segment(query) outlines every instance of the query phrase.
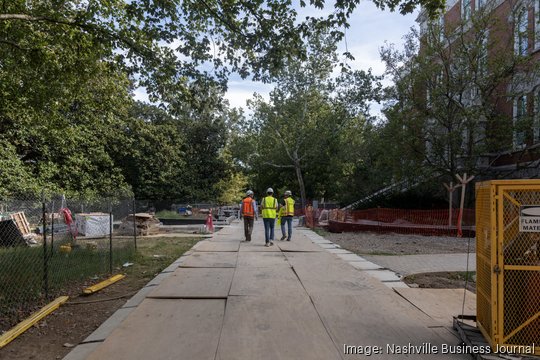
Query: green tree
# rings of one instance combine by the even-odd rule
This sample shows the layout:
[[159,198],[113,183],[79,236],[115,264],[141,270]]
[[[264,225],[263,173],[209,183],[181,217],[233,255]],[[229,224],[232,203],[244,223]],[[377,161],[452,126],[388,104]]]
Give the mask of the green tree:
[[[512,147],[512,118],[499,111],[499,106],[525,90],[528,85],[527,79],[536,79],[539,67],[526,56],[515,55],[511,42],[502,42],[498,34],[506,29],[487,5],[483,11],[476,11],[468,23],[449,24],[444,28],[431,22],[424,33],[413,32],[408,35],[405,47],[401,52],[388,45],[380,52],[387,65],[387,72],[396,84],[388,90],[388,100],[385,111],[386,122],[381,131],[388,134],[387,139],[398,138],[402,140],[397,144],[398,153],[389,152],[394,177],[406,176],[404,169],[424,169],[427,174],[443,175],[453,179],[455,172],[479,173],[479,159],[484,153],[504,150]],[[408,175],[417,177],[420,172],[412,170]]]
[[373,98],[375,91],[373,84],[376,80],[370,73],[346,71],[337,79],[332,78],[332,73],[338,62],[335,50],[335,36],[321,32],[310,38],[307,61],[301,62],[290,62],[278,79],[276,88],[272,91],[268,103],[259,96],[250,101],[254,113],[242,129],[239,145],[243,163],[258,173],[258,182],[262,188],[276,183],[290,186],[291,173],[297,182],[302,205],[306,206],[307,188],[311,195],[331,196],[338,192],[331,189],[336,177],[345,177],[345,153],[347,134],[353,133],[361,138],[362,125],[368,101]]

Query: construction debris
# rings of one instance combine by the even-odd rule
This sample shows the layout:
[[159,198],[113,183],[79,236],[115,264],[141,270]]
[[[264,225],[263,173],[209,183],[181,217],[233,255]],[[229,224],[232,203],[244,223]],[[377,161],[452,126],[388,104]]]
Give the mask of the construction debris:
[[77,229],[78,233],[87,237],[100,237],[109,235],[111,231],[111,226],[112,216],[109,215],[111,214],[95,212],[93,213],[80,213],[76,214],[76,219]]
[[7,219],[9,220],[4,220],[0,221],[0,246],[12,246],[23,245],[25,244],[25,240],[20,230],[12,219]]
[[23,236],[23,237],[28,235],[31,233],[30,226],[24,213],[25,212],[18,212],[10,214],[10,218],[12,219]]
[[[132,214],[127,216],[122,222],[119,228],[119,233],[123,235],[133,235],[135,228],[137,235],[142,236],[151,235],[159,233],[161,224],[159,220],[153,215],[148,213],[137,213],[134,215]],[[135,227],[134,224],[134,217],[135,219]]]

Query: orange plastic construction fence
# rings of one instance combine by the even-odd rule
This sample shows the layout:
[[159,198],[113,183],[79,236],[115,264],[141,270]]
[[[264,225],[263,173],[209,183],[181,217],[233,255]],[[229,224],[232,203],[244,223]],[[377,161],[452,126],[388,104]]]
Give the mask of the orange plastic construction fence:
[[[391,232],[406,234],[439,235],[458,236],[458,230],[457,223],[458,221],[459,209],[455,209],[450,218],[448,209],[424,210],[397,209],[379,208],[352,211],[335,209],[331,210],[323,210],[307,207],[304,212],[306,226],[311,228],[316,227],[325,227],[332,232],[366,231]],[[463,209],[462,230],[463,236],[474,237],[475,209]]]

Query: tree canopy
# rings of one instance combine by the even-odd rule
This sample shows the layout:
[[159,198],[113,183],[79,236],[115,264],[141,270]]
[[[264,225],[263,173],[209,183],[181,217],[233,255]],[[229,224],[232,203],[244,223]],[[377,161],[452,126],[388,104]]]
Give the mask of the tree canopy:
[[[132,192],[139,197],[201,199],[218,198],[224,190],[236,192],[245,179],[239,175],[232,156],[228,155],[232,124],[238,123],[238,114],[230,110],[223,97],[228,77],[234,72],[258,81],[279,82],[270,104],[254,101],[253,106],[261,121],[267,124],[257,130],[269,132],[268,116],[278,106],[282,114],[274,119],[283,122],[286,117],[310,120],[296,129],[288,127],[291,137],[306,137],[306,141],[288,148],[289,166],[308,161],[318,164],[319,169],[299,167],[307,178],[327,168],[338,169],[306,149],[309,144],[320,143],[322,133],[338,138],[343,134],[328,124],[343,128],[362,119],[362,101],[368,95],[360,90],[372,76],[368,73],[351,72],[339,82],[326,83],[324,79],[336,64],[333,58],[313,56],[309,37],[315,30],[324,31],[335,41],[342,39],[350,18],[359,4],[359,0],[307,1],[217,1],[144,0],[140,1],[110,0],[0,0],[0,169],[2,176],[0,195],[45,191],[92,196],[113,191]],[[439,0],[376,0],[377,6],[407,13],[420,4],[432,14],[443,5]],[[306,63],[323,70],[309,81],[318,81],[310,86],[300,77]],[[321,16],[300,18],[297,6],[323,9]],[[144,88],[153,104],[142,104],[134,101],[134,90]],[[309,191],[324,192],[315,181]],[[337,151],[329,145],[328,151]]]
[[[266,187],[278,188],[280,192],[291,188],[297,191],[303,205],[307,204],[307,199],[317,196],[326,197],[335,197],[347,187],[344,180],[352,165],[348,157],[354,145],[360,142],[368,108],[368,102],[374,98],[377,91],[376,78],[369,72],[342,69],[342,73],[335,77],[333,72],[337,65],[336,40],[332,34],[315,30],[310,38],[306,60],[302,62],[296,61],[288,63],[283,69],[268,102],[258,95],[251,100],[252,116],[241,124],[241,130],[234,141],[237,158],[244,166],[246,170],[251,171],[253,184],[262,193]],[[336,181],[340,177],[343,183]]]

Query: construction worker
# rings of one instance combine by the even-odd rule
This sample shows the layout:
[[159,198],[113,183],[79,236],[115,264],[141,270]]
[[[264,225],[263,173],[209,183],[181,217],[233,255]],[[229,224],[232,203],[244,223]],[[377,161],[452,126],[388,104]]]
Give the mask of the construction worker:
[[273,197],[273,188],[268,188],[266,192],[267,196],[263,198],[261,204],[263,221],[265,230],[265,246],[267,247],[273,245],[274,235],[274,229],[276,217],[277,213],[278,203],[277,199]]
[[259,220],[258,219],[257,202],[253,199],[254,195],[253,190],[249,190],[246,192],[246,196],[242,201],[240,208],[240,218],[244,218],[244,227],[245,241],[251,241],[251,236],[253,229],[255,219]]
[[[287,239],[287,241],[291,241],[292,231],[292,222],[294,215],[294,206],[295,202],[293,198],[292,199],[292,194],[290,190],[284,192],[284,197],[283,201],[280,205],[280,212],[283,208],[283,214],[281,220],[282,236],[281,241]],[[287,224],[288,235],[286,237],[285,228],[285,224]]]

